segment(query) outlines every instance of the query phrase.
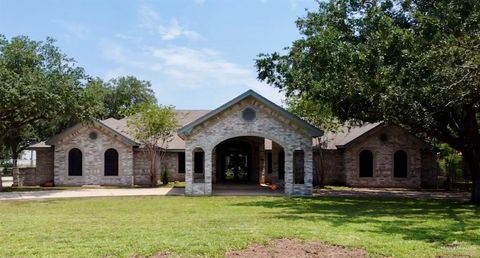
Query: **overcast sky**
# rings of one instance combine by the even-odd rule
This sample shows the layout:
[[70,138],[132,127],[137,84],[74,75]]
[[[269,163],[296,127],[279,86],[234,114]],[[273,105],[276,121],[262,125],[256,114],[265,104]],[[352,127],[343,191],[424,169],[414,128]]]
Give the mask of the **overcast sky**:
[[0,0],[0,33],[9,38],[16,35],[26,35],[36,40],[43,40],[48,36],[55,38],[59,47],[69,56],[74,58],[91,75],[106,79],[122,75],[132,75],[152,82],[153,88],[160,103],[172,105],[184,109],[210,109],[215,108],[251,88],[280,105],[282,96],[274,88],[257,81],[254,65],[256,55],[263,52],[268,53],[281,50],[300,36],[295,25],[295,20],[306,15],[305,9],[315,10],[317,5],[314,0],[164,0],[153,1],[83,0],[72,1],[57,0]]

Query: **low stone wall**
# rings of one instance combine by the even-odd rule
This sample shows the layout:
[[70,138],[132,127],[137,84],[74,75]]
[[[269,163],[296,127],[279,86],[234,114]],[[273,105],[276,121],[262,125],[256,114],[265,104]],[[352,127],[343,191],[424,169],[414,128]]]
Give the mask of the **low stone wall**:
[[28,168],[21,168],[13,169],[13,186],[37,186],[36,173],[36,168],[32,167]]

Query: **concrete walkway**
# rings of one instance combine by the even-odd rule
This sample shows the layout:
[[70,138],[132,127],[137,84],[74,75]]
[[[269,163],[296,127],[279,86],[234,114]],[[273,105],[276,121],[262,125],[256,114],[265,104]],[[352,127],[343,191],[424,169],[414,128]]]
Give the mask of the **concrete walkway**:
[[[105,197],[122,196],[168,196],[172,195],[179,196],[184,196],[184,188],[84,188],[76,188],[68,189],[62,190],[44,190],[16,192],[0,192],[0,201],[15,200],[37,200],[59,198]],[[392,188],[354,188],[335,187],[318,190],[312,195],[319,198],[328,196],[345,197],[391,198],[433,199],[440,200],[468,201],[470,196],[469,192],[455,192],[433,191]],[[253,185],[225,185],[219,184],[214,186],[213,191],[213,195],[218,196],[283,196],[283,188],[273,192],[270,188]]]
[[113,189],[103,188],[93,189],[89,188],[87,189],[63,190],[43,190],[35,191],[13,192],[0,192],[0,201],[13,200],[37,200],[57,198],[71,198],[94,197],[102,197],[125,196],[154,196],[177,195],[184,195],[184,188],[151,188]]
[[269,187],[265,185],[245,184],[213,184],[212,195],[217,196],[284,196],[284,190],[280,189],[273,191]]

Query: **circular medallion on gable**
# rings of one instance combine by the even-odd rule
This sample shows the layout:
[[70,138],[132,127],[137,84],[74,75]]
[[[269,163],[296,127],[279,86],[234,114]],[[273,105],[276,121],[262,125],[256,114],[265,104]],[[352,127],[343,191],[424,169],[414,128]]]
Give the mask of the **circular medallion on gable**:
[[379,137],[381,142],[387,142],[388,140],[388,135],[385,133],[383,133],[379,136],[381,137]]
[[90,132],[89,137],[89,138],[93,140],[97,139],[98,135],[97,132]]
[[253,121],[256,117],[256,112],[253,108],[247,107],[249,108],[245,108],[242,112],[242,118],[246,121]]

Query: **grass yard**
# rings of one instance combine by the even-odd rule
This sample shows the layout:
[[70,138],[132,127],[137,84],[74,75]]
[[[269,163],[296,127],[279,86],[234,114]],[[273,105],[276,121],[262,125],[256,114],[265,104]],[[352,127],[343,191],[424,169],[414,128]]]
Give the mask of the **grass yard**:
[[480,208],[468,204],[434,201],[398,199],[378,199],[333,197],[325,198],[242,197],[117,197],[113,198],[93,198],[61,200],[0,202],[0,257],[10,256],[21,257],[33,256],[42,257],[100,257],[113,256],[128,257],[136,254],[149,255],[164,251],[169,251],[184,256],[223,256],[227,250],[245,248],[253,243],[264,243],[274,238],[291,237],[324,241],[329,243],[366,249],[371,256],[422,257],[467,255],[480,258]]

